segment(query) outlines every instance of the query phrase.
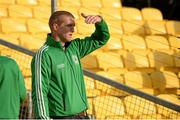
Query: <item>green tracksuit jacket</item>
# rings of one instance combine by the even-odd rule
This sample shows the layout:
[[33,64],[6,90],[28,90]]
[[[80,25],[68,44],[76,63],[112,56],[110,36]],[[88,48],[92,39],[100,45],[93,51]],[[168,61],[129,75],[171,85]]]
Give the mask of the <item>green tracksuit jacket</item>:
[[26,90],[24,80],[20,70],[16,62],[12,59],[4,56],[0,56],[0,119],[17,119],[19,115],[20,107],[20,102],[21,102],[25,99],[26,95]]
[[85,110],[89,107],[88,106],[86,94],[84,81],[81,63],[80,62],[80,58],[81,58],[98,48],[99,48],[107,42],[110,36],[107,25],[104,20],[100,23],[95,25],[96,29],[94,33],[90,37],[86,37],[83,39],[78,39],[80,38],[75,39],[69,43],[65,51],[64,51],[60,42],[56,42],[50,35],[47,36],[47,40],[43,47],[39,50],[34,58],[33,58],[31,66],[32,70],[32,95],[33,105],[35,113],[35,118],[50,118],[50,116],[67,116],[76,114]]

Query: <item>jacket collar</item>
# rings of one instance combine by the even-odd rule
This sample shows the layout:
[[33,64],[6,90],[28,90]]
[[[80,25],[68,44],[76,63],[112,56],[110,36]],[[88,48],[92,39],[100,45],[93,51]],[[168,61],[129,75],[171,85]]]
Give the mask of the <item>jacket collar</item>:
[[63,49],[63,47],[60,42],[56,41],[55,40],[51,35],[51,33],[47,34],[46,44],[50,46],[51,46]]

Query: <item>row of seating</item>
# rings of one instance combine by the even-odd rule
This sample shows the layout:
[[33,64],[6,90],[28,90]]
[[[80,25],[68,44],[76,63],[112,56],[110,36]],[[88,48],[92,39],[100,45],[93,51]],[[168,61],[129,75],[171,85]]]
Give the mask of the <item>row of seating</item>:
[[[100,96],[93,98],[89,98],[90,108],[88,111],[89,114],[97,116],[96,117],[96,119],[166,119],[178,119],[175,117],[177,117],[174,111],[169,110],[159,105],[157,105],[149,101],[142,98],[138,97],[134,95],[128,95],[128,96],[121,98],[116,97],[112,96]],[[180,103],[178,99],[172,95],[165,94],[161,94],[161,95],[156,96],[160,98],[166,99],[169,101],[177,104],[180,105]],[[178,118],[180,117],[179,115]]]
[[[82,61],[84,68],[90,69],[95,71],[98,70],[102,70],[106,71],[110,69],[120,69],[122,73],[127,71],[128,70],[137,70],[137,69],[142,71],[145,70],[150,72],[156,69],[159,70],[170,70],[174,72],[177,72],[179,67],[180,67],[180,63],[179,58],[180,54],[179,52],[172,54],[172,52],[166,51],[152,51],[148,52],[148,51],[135,50],[131,52],[121,51],[119,52],[121,53],[107,52],[103,52],[101,51],[93,53],[83,58]],[[114,61],[109,61],[109,60],[113,60]]]
[[[62,0],[57,0],[58,4],[58,5],[62,6],[75,7],[79,7],[83,6],[87,7],[85,6],[92,7],[118,7],[116,8],[122,7],[121,1],[119,0],[90,0],[92,1],[86,0],[73,0],[73,2],[70,0],[66,0],[60,1]],[[30,5],[28,6],[33,5],[51,5],[51,1],[49,0],[43,1],[45,0],[10,0],[6,1],[0,0],[0,4],[9,5],[16,5],[14,4],[23,5]]]
[[[156,95],[164,93],[174,94],[178,95],[180,94],[178,89],[180,86],[179,78],[178,77],[175,73],[166,71],[160,72],[162,71],[156,71],[149,73],[137,71],[128,71],[125,73],[117,73],[110,71],[107,72],[103,71],[98,71],[100,72],[95,72],[99,75],[103,76],[119,83],[121,83],[136,89],[142,90],[142,91],[152,95]],[[123,91],[118,90],[111,86],[103,84],[97,80],[95,80],[91,78],[85,77],[86,87],[88,91],[89,89],[88,96],[93,97],[101,95],[107,95],[120,96],[124,96],[122,92]],[[93,90],[93,95],[92,93]]]

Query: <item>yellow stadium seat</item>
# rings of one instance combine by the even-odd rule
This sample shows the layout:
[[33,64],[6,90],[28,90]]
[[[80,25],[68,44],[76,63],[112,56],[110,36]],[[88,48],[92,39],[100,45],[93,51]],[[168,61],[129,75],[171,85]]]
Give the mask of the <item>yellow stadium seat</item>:
[[113,115],[123,115],[125,114],[125,110],[122,100],[119,98],[111,96],[98,96],[100,97],[96,97],[93,102],[94,109],[95,111],[96,119],[104,119],[108,116]]
[[100,11],[102,17],[106,20],[121,20],[122,18],[121,14],[121,10],[118,8],[101,8]]
[[117,20],[107,20],[107,22],[110,34],[117,35],[122,35],[124,32],[122,26],[122,22]]
[[161,34],[165,35],[167,33],[166,30],[165,21],[156,21],[152,20],[154,21],[150,20],[152,21],[148,20],[150,21],[146,21],[144,26],[145,28],[146,35],[147,34],[152,34],[150,35],[155,34]]
[[144,35],[145,34],[144,27],[144,21],[139,21],[132,20],[128,21],[123,21],[122,23],[124,34],[133,34]]
[[38,0],[39,4],[42,5],[46,5],[50,6],[51,4],[51,0]]
[[124,74],[125,82],[126,85],[131,87],[139,89],[140,88],[152,88],[152,82],[150,76],[146,73],[141,72],[137,71],[132,71],[134,72],[128,72]]
[[33,9],[34,17],[38,19],[39,18],[43,18],[48,19],[49,18],[51,14],[51,10],[50,6],[44,6],[46,5],[41,6],[43,5],[38,5],[37,7],[36,5]]
[[122,7],[121,0],[102,0],[102,6],[106,8],[110,7],[111,8],[121,8]]
[[145,50],[146,48],[146,44],[144,38],[138,35],[123,35],[122,40],[122,42],[124,46],[124,48],[131,51],[131,50],[140,49]]
[[117,51],[121,49],[123,49],[122,43],[120,39],[120,38],[113,36],[111,36],[109,41],[108,41],[106,45],[105,45],[100,49],[103,49],[105,51]]
[[76,19],[80,19],[80,17],[78,13],[78,8],[76,7],[69,7],[65,6],[67,7],[60,7],[59,10],[64,10],[72,13],[75,18]]
[[20,43],[18,39],[19,35],[17,34],[0,34],[0,38],[6,41],[14,44],[19,45]]
[[38,4],[38,0],[16,0],[17,2],[17,4],[22,5],[37,5]]
[[[116,56],[111,54],[109,54],[105,52],[104,53],[100,53],[96,55],[98,60],[99,66],[101,68],[104,70],[106,70],[110,68],[123,68],[124,67],[123,62],[120,56]],[[110,61],[111,60],[113,61]]]
[[26,23],[25,25],[25,20],[23,19],[16,19],[4,18],[0,20],[2,21],[1,22],[2,26],[1,25],[2,29],[2,32],[6,33],[15,32],[27,32]]
[[163,20],[163,16],[161,12],[161,11],[155,8],[143,8],[141,11],[143,19],[146,20]]
[[10,6],[9,7],[9,15],[10,17],[19,18],[27,18],[31,17],[31,19],[33,15],[32,14],[32,9],[26,6],[22,5],[12,5]]
[[154,69],[154,67],[158,69],[163,69],[167,67],[174,67],[174,63],[172,54],[167,52],[161,51],[153,51],[152,53],[151,51],[149,55],[150,67],[153,67]]
[[156,114],[157,111],[156,110],[155,104],[154,103],[147,100],[134,95],[130,95],[126,97],[125,96],[124,101],[127,112],[127,114],[135,116],[138,116],[144,114]]
[[151,36],[146,36],[145,38],[147,45],[148,48],[151,49],[157,50],[158,49],[169,49],[170,47],[168,41],[165,37],[161,36],[153,35],[149,35]]
[[176,52],[173,56],[175,62],[175,66],[178,67],[180,67],[180,52]]
[[180,48],[180,38],[173,36],[169,36],[169,41],[171,49],[176,50],[179,48]]
[[96,70],[100,69],[99,66],[99,64],[96,56],[91,54],[88,55],[81,59],[82,64],[83,68],[88,69],[90,69],[93,70],[91,69]]
[[15,4],[15,0],[0,0],[0,4],[5,4],[10,5],[11,4]]
[[42,32],[40,33],[44,32],[49,33],[50,31],[48,24],[46,20],[31,19],[28,19],[27,23],[28,27],[28,31],[31,33],[35,33]]
[[19,39],[20,39],[20,45],[23,47],[34,51],[39,49],[45,42],[45,39],[44,41],[35,37],[31,36],[33,35],[26,34],[22,34]]
[[32,87],[31,82],[32,84],[31,79],[31,77],[27,78],[24,79],[25,82],[26,90],[30,90],[31,91],[32,90],[31,85]]
[[6,7],[2,5],[2,7],[0,4],[0,18],[3,17],[7,17],[8,15],[7,7]]
[[154,72],[150,74],[152,75],[150,75],[152,80],[152,84],[154,89],[157,89],[161,92],[159,93],[164,93],[165,91],[165,89],[172,88],[179,88],[179,80],[176,75],[175,73],[166,71],[163,72],[157,71]]
[[166,24],[167,33],[171,35],[180,36],[180,22],[178,21],[167,21]]
[[149,68],[149,63],[147,55],[147,51],[135,50],[137,51],[129,52],[125,55],[124,55],[123,59],[124,58],[125,67],[131,70],[132,69],[138,69],[142,68],[141,69],[145,68]]
[[93,102],[93,98],[88,98],[88,106],[89,104],[88,108],[89,107],[87,111],[88,115],[94,115],[94,111]]
[[99,0],[81,0],[83,8],[84,7],[89,7],[89,8],[93,7],[98,8],[102,7],[101,1]]
[[64,1],[60,0],[59,0],[60,4],[60,7],[80,7],[81,5],[81,1],[79,0],[73,0],[73,3],[72,0],[62,0]]
[[122,10],[122,19],[125,20],[142,20],[142,16],[140,10],[136,8],[130,7],[123,7]]

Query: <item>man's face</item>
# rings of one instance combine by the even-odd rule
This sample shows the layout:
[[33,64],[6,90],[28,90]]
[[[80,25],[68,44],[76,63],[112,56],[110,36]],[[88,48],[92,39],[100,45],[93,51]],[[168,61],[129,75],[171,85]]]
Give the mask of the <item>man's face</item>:
[[62,42],[68,42],[72,40],[72,36],[74,31],[75,23],[75,21],[73,17],[64,15],[60,17],[57,23],[58,26],[56,31],[57,33],[57,34]]

